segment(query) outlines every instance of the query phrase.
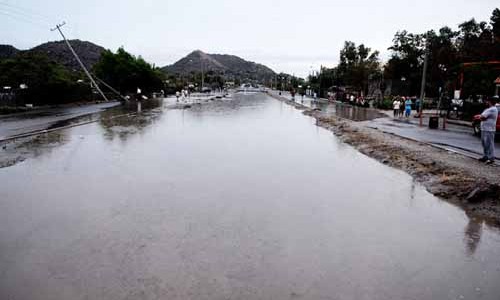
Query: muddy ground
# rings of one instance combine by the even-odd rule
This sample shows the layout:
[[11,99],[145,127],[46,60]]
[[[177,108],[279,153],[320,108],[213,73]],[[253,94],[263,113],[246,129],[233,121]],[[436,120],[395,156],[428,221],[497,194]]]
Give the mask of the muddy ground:
[[449,202],[462,208],[468,215],[483,219],[490,224],[500,226],[500,168],[497,164],[488,166],[464,155],[444,150],[430,145],[383,132],[373,128],[369,128],[357,122],[326,114],[317,108],[313,110],[300,104],[278,96],[270,95],[303,111],[303,113],[316,119],[317,125],[332,131],[339,139],[355,148],[366,155],[388,165],[405,171],[424,186],[431,193]]

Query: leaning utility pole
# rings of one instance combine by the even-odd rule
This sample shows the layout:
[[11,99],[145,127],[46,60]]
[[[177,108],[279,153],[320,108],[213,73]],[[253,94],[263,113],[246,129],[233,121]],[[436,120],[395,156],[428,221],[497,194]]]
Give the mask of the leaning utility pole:
[[203,58],[204,57],[200,56],[200,60],[201,72],[201,91],[203,94],[204,82],[204,77],[203,62]]
[[65,25],[67,23],[63,22],[62,24],[57,24],[56,27],[51,29],[51,31],[53,31],[58,30],[61,35],[66,43],[68,47],[80,65],[91,82],[95,87],[104,99],[106,101],[108,101],[107,97],[106,97],[93,78],[74,50],[69,42],[64,35],[61,29],[61,27]]
[[426,45],[424,60],[423,70],[421,86],[420,98],[419,115],[420,119],[419,122],[420,128],[423,124],[423,121],[422,117],[423,113],[423,109],[425,94],[426,75],[427,71],[428,63],[428,46]]

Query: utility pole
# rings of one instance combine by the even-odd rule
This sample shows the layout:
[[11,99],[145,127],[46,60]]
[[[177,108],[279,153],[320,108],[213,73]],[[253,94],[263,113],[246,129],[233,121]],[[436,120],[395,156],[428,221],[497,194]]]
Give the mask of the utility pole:
[[201,73],[201,92],[203,92],[204,82],[204,77],[203,62],[201,55],[200,57]]
[[322,69],[322,65],[320,65],[320,69],[318,75],[318,82],[319,86],[318,91],[319,89],[318,94],[318,101],[321,97],[321,77]]
[[57,24],[56,27],[51,29],[51,31],[53,31],[58,30],[61,35],[66,43],[68,47],[80,65],[91,82],[93,84],[104,99],[106,101],[108,101],[107,97],[106,97],[93,78],[74,50],[69,42],[64,35],[61,29],[61,27],[65,25],[67,23],[63,22],[62,24]]
[[423,109],[425,94],[426,75],[428,66],[428,48],[426,43],[426,45],[423,69],[422,80],[421,85],[420,100],[420,104],[419,111],[420,109],[419,116],[419,126],[422,127],[423,123],[423,118],[422,120],[423,114]]

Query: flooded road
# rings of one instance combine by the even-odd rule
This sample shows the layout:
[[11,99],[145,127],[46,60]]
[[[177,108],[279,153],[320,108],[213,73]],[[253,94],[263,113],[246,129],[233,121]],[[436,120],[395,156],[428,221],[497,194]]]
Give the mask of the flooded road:
[[55,133],[50,147],[43,147],[43,139],[36,145],[37,155],[13,166],[0,169],[0,299],[500,299],[500,231],[479,220],[471,219],[460,209],[429,194],[407,174],[378,163],[340,142],[328,131],[316,126],[313,120],[292,107],[261,94],[233,96],[233,101],[218,101],[182,110],[153,109],[136,116],[108,119]]
[[96,104],[90,104],[82,106],[75,106],[55,108],[39,109],[33,111],[11,115],[6,115],[0,116],[0,141],[13,136],[64,126],[84,117],[88,118],[98,114],[108,109],[119,106],[120,102],[115,101]]

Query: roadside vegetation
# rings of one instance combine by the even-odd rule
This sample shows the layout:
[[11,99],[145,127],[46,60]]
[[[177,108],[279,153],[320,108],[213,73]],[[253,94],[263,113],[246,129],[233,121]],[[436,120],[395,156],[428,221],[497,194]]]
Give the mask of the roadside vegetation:
[[316,92],[321,86],[321,96],[324,96],[330,87],[347,87],[349,91],[365,95],[373,95],[377,89],[381,95],[389,89],[389,95],[419,95],[425,55],[428,54],[428,66],[426,86],[426,95],[430,97],[437,97],[442,96],[453,97],[453,90],[462,89],[462,95],[468,96],[485,95],[492,95],[494,91],[494,80],[499,76],[500,60],[500,8],[493,11],[489,22],[472,19],[459,24],[457,30],[445,26],[436,31],[430,30],[424,33],[413,33],[403,30],[396,33],[393,39],[393,44],[388,48],[391,52],[391,56],[385,65],[381,63],[378,52],[362,44],[357,45],[353,42],[346,41],[343,48],[340,52],[339,64],[332,68],[322,68],[320,73],[309,76],[308,83]]
[[126,94],[135,93],[137,88],[141,88],[142,92],[148,94],[156,91],[160,91],[164,86],[165,74],[159,69],[147,62],[140,56],[137,57],[127,52],[123,48],[119,48],[115,53],[109,50],[105,50],[101,55],[100,60],[94,65],[93,70],[97,77],[104,81],[116,89],[122,94]]
[[[25,110],[24,104],[32,104],[36,106],[49,105],[57,105],[78,102],[88,102],[102,100],[90,83],[83,71],[72,69],[50,58],[43,53],[35,52],[19,53],[13,57],[0,60],[0,84],[3,89],[0,113],[11,113]],[[134,56],[120,48],[114,53],[109,50],[105,50],[96,64],[90,70],[99,78],[119,91],[123,95],[135,93],[137,88],[141,88],[142,92],[147,94],[160,91],[164,86],[165,74],[158,68],[145,61],[143,58]],[[104,86],[100,87],[112,98],[118,97]],[[11,102],[8,98],[10,93],[15,96]],[[10,88],[5,91],[5,87]]]
[[[89,86],[77,81],[83,76],[79,73],[72,72],[61,65],[48,59],[47,56],[40,54],[21,54],[13,58],[0,61],[0,80],[2,86],[6,86],[16,89],[17,101],[23,103],[31,103],[35,105],[54,104],[61,104],[70,102],[79,99],[88,98],[91,93]],[[27,88],[23,89],[19,88],[19,84],[25,84]]]

